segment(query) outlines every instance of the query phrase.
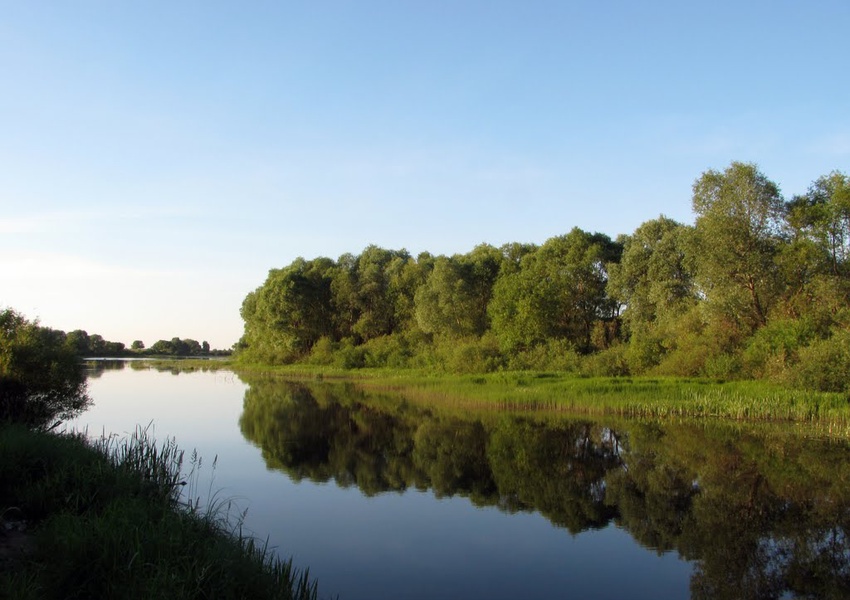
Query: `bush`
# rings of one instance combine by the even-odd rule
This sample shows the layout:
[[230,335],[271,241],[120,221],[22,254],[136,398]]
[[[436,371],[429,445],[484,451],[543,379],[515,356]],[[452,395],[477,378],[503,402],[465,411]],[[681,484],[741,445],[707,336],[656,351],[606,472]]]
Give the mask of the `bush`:
[[0,422],[17,422],[32,428],[43,428],[49,426],[54,420],[70,418],[82,411],[91,402],[87,395],[84,367],[75,352],[64,344],[64,334],[28,321],[21,315],[10,309],[5,309],[0,314]]
[[337,350],[334,355],[334,366],[345,369],[356,369],[366,367],[366,349],[362,346],[356,346],[351,338],[345,338],[340,342]]
[[749,341],[742,355],[743,366],[745,374],[757,378],[766,378],[776,381],[780,381],[784,378],[786,367],[797,362],[799,349],[803,347],[815,336],[815,329],[805,320],[777,320],[770,323],[758,331]]
[[497,339],[491,335],[486,335],[481,338],[448,339],[443,341],[440,348],[441,352],[445,357],[445,365],[448,372],[464,374],[473,373],[485,373],[497,371],[504,366],[504,362]]
[[582,368],[582,373],[591,376],[626,376],[630,374],[629,366],[627,358],[627,346],[620,344],[609,348],[606,350],[586,356],[583,361]]
[[741,360],[737,355],[728,353],[710,357],[706,362],[703,370],[703,374],[708,377],[718,379],[734,379],[740,377],[741,367]]
[[313,346],[307,360],[308,364],[327,365],[333,364],[335,347],[332,341],[327,337],[322,337]]
[[662,336],[653,332],[647,331],[634,332],[626,345],[625,358],[628,364],[629,370],[632,374],[642,374],[657,366],[664,357],[666,350],[664,346]]
[[368,341],[363,345],[365,352],[365,366],[373,367],[407,368],[410,364],[410,360],[414,354],[413,349],[408,339],[400,334],[375,338]]
[[850,391],[850,331],[845,330],[834,333],[832,337],[824,340],[818,340],[799,351],[799,363],[792,369],[792,378],[795,384],[806,389],[830,392],[843,392]]
[[557,371],[569,373],[578,373],[581,362],[581,358],[568,341],[561,339],[552,339],[510,356],[507,363],[507,369],[517,371]]

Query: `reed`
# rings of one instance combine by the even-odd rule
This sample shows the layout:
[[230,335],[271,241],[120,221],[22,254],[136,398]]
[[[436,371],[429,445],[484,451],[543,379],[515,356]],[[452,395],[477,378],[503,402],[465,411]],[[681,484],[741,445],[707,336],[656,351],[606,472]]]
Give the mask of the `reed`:
[[562,411],[576,414],[660,418],[670,417],[715,418],[752,421],[811,422],[841,426],[850,425],[850,400],[844,393],[828,393],[786,388],[763,381],[728,381],[690,378],[644,377],[588,377],[548,372],[504,372],[475,375],[436,375],[421,371],[359,370],[348,379],[345,371],[299,368],[274,368],[264,372],[290,378],[306,380],[349,379],[357,386],[373,391],[400,392],[407,398],[424,404],[458,408],[539,411]]
[[25,527],[34,547],[11,565],[0,564],[0,598],[244,598],[316,599],[317,585],[306,572],[294,568],[291,560],[281,560],[267,545],[242,534],[241,521],[229,514],[230,502],[204,506],[181,493],[189,475],[183,471],[184,454],[172,439],[158,445],[143,428],[127,439],[107,438],[91,442],[80,434],[45,434],[14,427],[0,428],[0,515]]

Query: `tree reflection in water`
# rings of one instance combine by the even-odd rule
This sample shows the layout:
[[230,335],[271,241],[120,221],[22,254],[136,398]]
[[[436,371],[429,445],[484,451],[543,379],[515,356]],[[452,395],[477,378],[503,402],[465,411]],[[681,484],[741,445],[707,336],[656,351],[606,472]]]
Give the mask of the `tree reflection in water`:
[[249,378],[240,426],[244,436],[259,447],[268,466],[296,480],[334,481],[342,487],[357,486],[365,495],[429,488],[437,497],[462,495],[478,506],[496,506],[505,511],[536,511],[573,534],[615,522],[643,545],[658,552],[674,551],[697,564],[690,587],[694,598],[777,598],[781,597],[842,598],[850,597],[850,455],[846,442],[813,439],[784,431],[715,424],[623,423],[615,429],[587,420],[543,420],[515,414],[462,418],[416,407],[400,399],[366,394],[347,384],[302,385],[274,379]]

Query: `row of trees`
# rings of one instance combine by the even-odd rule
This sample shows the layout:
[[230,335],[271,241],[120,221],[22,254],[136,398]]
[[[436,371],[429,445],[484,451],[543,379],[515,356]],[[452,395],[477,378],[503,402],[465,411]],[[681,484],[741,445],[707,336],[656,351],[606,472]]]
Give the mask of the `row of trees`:
[[193,356],[226,355],[229,351],[213,350],[207,341],[200,342],[190,338],[182,339],[176,336],[170,340],[159,340],[147,349],[143,341],[137,340],[132,343],[129,349],[121,342],[111,342],[96,334],[89,335],[85,330],[75,330],[66,334],[61,331],[56,331],[56,335],[63,337],[64,343],[80,357],[126,357],[144,355]]
[[438,256],[368,247],[358,256],[347,254],[337,258],[298,259],[285,268],[271,270],[265,283],[245,298],[241,312],[246,328],[239,346],[245,360],[272,363],[300,361],[333,362],[346,366],[427,366],[466,371],[506,368],[559,368],[611,374],[655,374],[761,377],[822,389],[844,389],[850,376],[850,179],[838,171],[819,178],[805,194],[785,200],[777,187],[754,164],[734,162],[723,171],[708,170],[693,185],[694,226],[661,217],[643,223],[634,233],[614,238],[576,228],[541,245],[513,243],[497,248],[483,243],[464,255]]
[[80,329],[69,333],[42,326],[10,308],[0,310],[0,423],[14,422],[37,428],[47,427],[56,419],[70,418],[85,408],[90,403],[86,391],[86,377],[82,357],[106,357],[137,356],[141,354],[185,356],[207,356],[226,352],[211,349],[206,341],[200,343],[191,339],[160,340],[147,350],[141,341],[134,342],[128,351],[123,343],[111,342],[96,334],[91,335]]

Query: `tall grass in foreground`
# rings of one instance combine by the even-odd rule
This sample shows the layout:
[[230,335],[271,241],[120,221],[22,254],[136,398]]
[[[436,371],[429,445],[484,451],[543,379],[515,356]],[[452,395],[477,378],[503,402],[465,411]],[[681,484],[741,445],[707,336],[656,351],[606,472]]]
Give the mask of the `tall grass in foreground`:
[[81,436],[39,433],[16,427],[0,427],[0,519],[23,521],[34,536],[35,550],[10,565],[0,563],[0,598],[170,598],[235,598],[316,599],[317,586],[306,571],[295,570],[290,560],[279,560],[267,545],[245,536],[222,505],[201,507],[199,503],[182,501],[181,489],[186,480],[182,471],[184,454],[171,439],[158,446],[142,429],[123,441],[112,438],[90,442]]

